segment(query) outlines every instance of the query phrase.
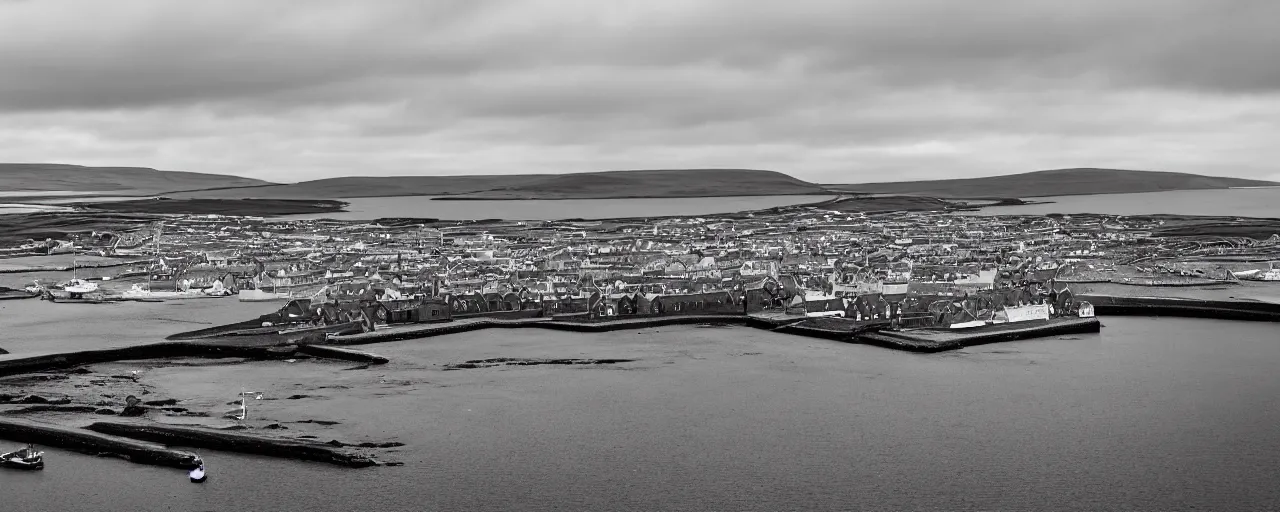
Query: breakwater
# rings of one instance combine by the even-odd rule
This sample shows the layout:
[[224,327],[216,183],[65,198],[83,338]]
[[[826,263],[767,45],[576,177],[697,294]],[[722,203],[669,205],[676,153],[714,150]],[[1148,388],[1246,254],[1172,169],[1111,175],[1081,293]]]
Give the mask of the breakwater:
[[938,352],[985,344],[1062,335],[1100,332],[1101,324],[1097,318],[1056,318],[1045,321],[1022,322],[1011,324],[999,324],[962,330],[926,329],[903,331],[882,331],[857,335],[858,342],[890,348],[918,352]]
[[297,345],[245,345],[181,342],[162,342],[151,344],[110,349],[90,350],[0,360],[0,376],[6,376],[47,370],[71,368],[89,364],[129,360],[158,359],[184,357],[228,358],[238,357],[252,359],[285,359],[297,357],[299,351]]
[[[712,314],[696,315],[651,316],[589,321],[570,321],[544,317],[505,319],[472,316],[443,323],[403,324],[382,327],[375,331],[333,336],[301,345],[361,345],[418,339],[495,328],[536,328],[576,332],[604,332],[678,325],[705,324],[739,325],[789,334],[873,345],[900,350],[929,352],[954,349],[969,345],[1055,335],[1065,332],[1097,332],[1097,319],[1064,318],[1051,320],[1042,325],[1013,324],[978,328],[961,335],[942,329],[887,331],[888,322],[856,322],[840,319],[771,314]],[[192,338],[199,332],[174,334],[171,338]],[[218,336],[214,339],[232,341],[238,336]],[[946,336],[921,334],[928,332],[945,332]],[[204,332],[218,332],[218,327],[200,330]],[[363,362],[376,362],[356,355]]]
[[108,422],[99,422],[88,425],[87,430],[103,434],[166,444],[295,459],[307,460],[357,468],[378,465],[377,461],[358,453],[342,449],[343,443],[330,444],[312,441],[263,436],[241,433],[215,430],[203,427],[170,425]]
[[764,319],[740,315],[681,315],[677,316],[660,316],[585,322],[557,320],[553,318],[540,317],[513,319],[467,318],[446,323],[412,324],[389,326],[370,332],[330,337],[324,344],[357,345],[407,340],[459,333],[491,328],[539,328],[575,332],[604,332],[665,326],[713,323],[755,326],[772,329],[779,324]]
[[1088,294],[1079,294],[1076,298],[1092,303],[1096,313],[1102,315],[1171,316],[1258,321],[1280,321],[1280,304],[1253,300],[1224,300],[1166,297],[1141,297]]
[[0,438],[19,442],[32,443],[68,449],[93,455],[106,454],[120,457],[132,462],[186,469],[196,468],[200,463],[199,457],[192,453],[173,449],[157,444],[83,429],[61,426],[42,422],[18,419],[0,419]]

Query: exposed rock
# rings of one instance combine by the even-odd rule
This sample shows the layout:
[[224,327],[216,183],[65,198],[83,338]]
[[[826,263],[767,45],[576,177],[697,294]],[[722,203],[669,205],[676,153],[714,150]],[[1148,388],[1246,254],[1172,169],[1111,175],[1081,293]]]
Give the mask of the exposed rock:
[[95,414],[104,415],[115,415],[118,413],[112,409],[108,408],[101,408],[94,410]]
[[400,442],[385,442],[381,443],[367,442],[363,442],[355,445],[354,446],[365,448],[384,448],[401,447],[406,445]]
[[178,404],[178,400],[170,398],[170,399],[157,400],[153,400],[144,402],[143,401],[144,405],[153,406],[170,406]]
[[13,403],[30,404],[44,404],[61,405],[70,404],[71,402],[70,398],[49,399],[38,395],[27,395]]
[[294,423],[308,423],[328,426],[331,425],[336,425],[340,423],[336,421],[321,420],[310,419],[306,420],[301,420]]
[[308,398],[310,397],[310,395],[300,394],[296,394],[290,396],[285,399],[290,400],[294,400]]
[[499,366],[559,365],[601,365],[625,363],[635,361],[631,359],[536,359],[514,358],[492,358],[494,359],[473,360],[452,364],[445,365],[444,370],[450,370],[484,368]]
[[[347,443],[336,440],[330,440],[324,444],[341,447],[377,448],[392,448],[405,446],[405,444],[400,442],[387,442],[377,443],[373,442]],[[314,436],[305,436],[309,438]]]
[[4,414],[24,414],[42,412],[62,412],[77,413],[94,412],[96,408],[91,406],[55,405],[41,404],[43,405],[34,405],[27,407],[3,411]]
[[40,373],[38,374],[31,374],[4,378],[3,383],[12,385],[19,384],[60,380],[67,380],[70,376],[63,374],[52,374]]
[[278,423],[273,423],[267,425],[262,428],[267,429],[272,429],[274,430],[287,429],[289,428]]

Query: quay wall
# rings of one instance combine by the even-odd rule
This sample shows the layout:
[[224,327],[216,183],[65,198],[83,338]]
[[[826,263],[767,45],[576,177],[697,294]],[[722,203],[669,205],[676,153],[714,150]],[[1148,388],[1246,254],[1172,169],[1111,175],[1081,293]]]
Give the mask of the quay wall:
[[1102,315],[1165,316],[1171,316],[1255,321],[1280,321],[1280,304],[1259,301],[1199,299],[1164,297],[1134,297],[1086,294],[1076,295],[1078,300],[1088,301],[1093,305],[1096,313]]
[[977,328],[972,330],[950,331],[939,329],[925,329],[914,331],[883,331],[857,335],[855,341],[884,347],[917,352],[937,352],[999,342],[1072,334],[1095,333],[1101,331],[1101,322],[1095,317],[1088,318],[1059,318],[1046,321],[1028,322],[1024,325],[1014,324],[1006,324]]

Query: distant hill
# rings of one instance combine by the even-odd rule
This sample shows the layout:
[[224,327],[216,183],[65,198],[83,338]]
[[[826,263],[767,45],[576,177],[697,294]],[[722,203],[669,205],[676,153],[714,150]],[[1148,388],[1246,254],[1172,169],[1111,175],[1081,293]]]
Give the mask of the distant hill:
[[1088,168],[1074,168],[1031,172],[1019,174],[978,178],[901,182],[838,185],[825,185],[827,189],[850,192],[920,195],[945,198],[1030,197],[1151,192],[1173,190],[1219,189],[1237,187],[1276,186],[1280,183],[1244,179],[1206,176],[1182,173]]
[[315,199],[422,195],[449,196],[453,199],[581,199],[647,197],[689,197],[820,194],[826,192],[824,188],[775,171],[736,169],[688,169],[684,170],[641,170],[539,175],[421,176],[391,177],[348,177],[310,181],[293,184],[193,192],[178,194],[173,197],[224,198],[296,198]]
[[266,185],[270,182],[235,176],[158,170],[138,167],[91,167],[61,164],[50,164],[0,163],[0,191],[6,192],[5,197],[17,196],[24,192],[101,192],[128,195],[144,195],[176,191],[222,187],[238,187]]

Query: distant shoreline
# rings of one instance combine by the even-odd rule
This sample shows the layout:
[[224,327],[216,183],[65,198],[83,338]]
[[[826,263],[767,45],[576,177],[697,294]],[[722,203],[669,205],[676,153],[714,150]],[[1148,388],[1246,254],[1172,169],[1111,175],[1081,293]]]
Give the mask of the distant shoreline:
[[[839,196],[844,194],[835,192],[781,193],[762,192],[758,193],[731,193],[711,195],[666,195],[660,196],[638,195],[617,195],[593,197],[480,197],[469,195],[454,195],[422,196],[418,197],[429,197],[434,201],[553,201],[576,200],[646,199],[687,199],[710,198],[739,197],[805,196]],[[378,196],[382,197],[415,197],[413,196]]]

